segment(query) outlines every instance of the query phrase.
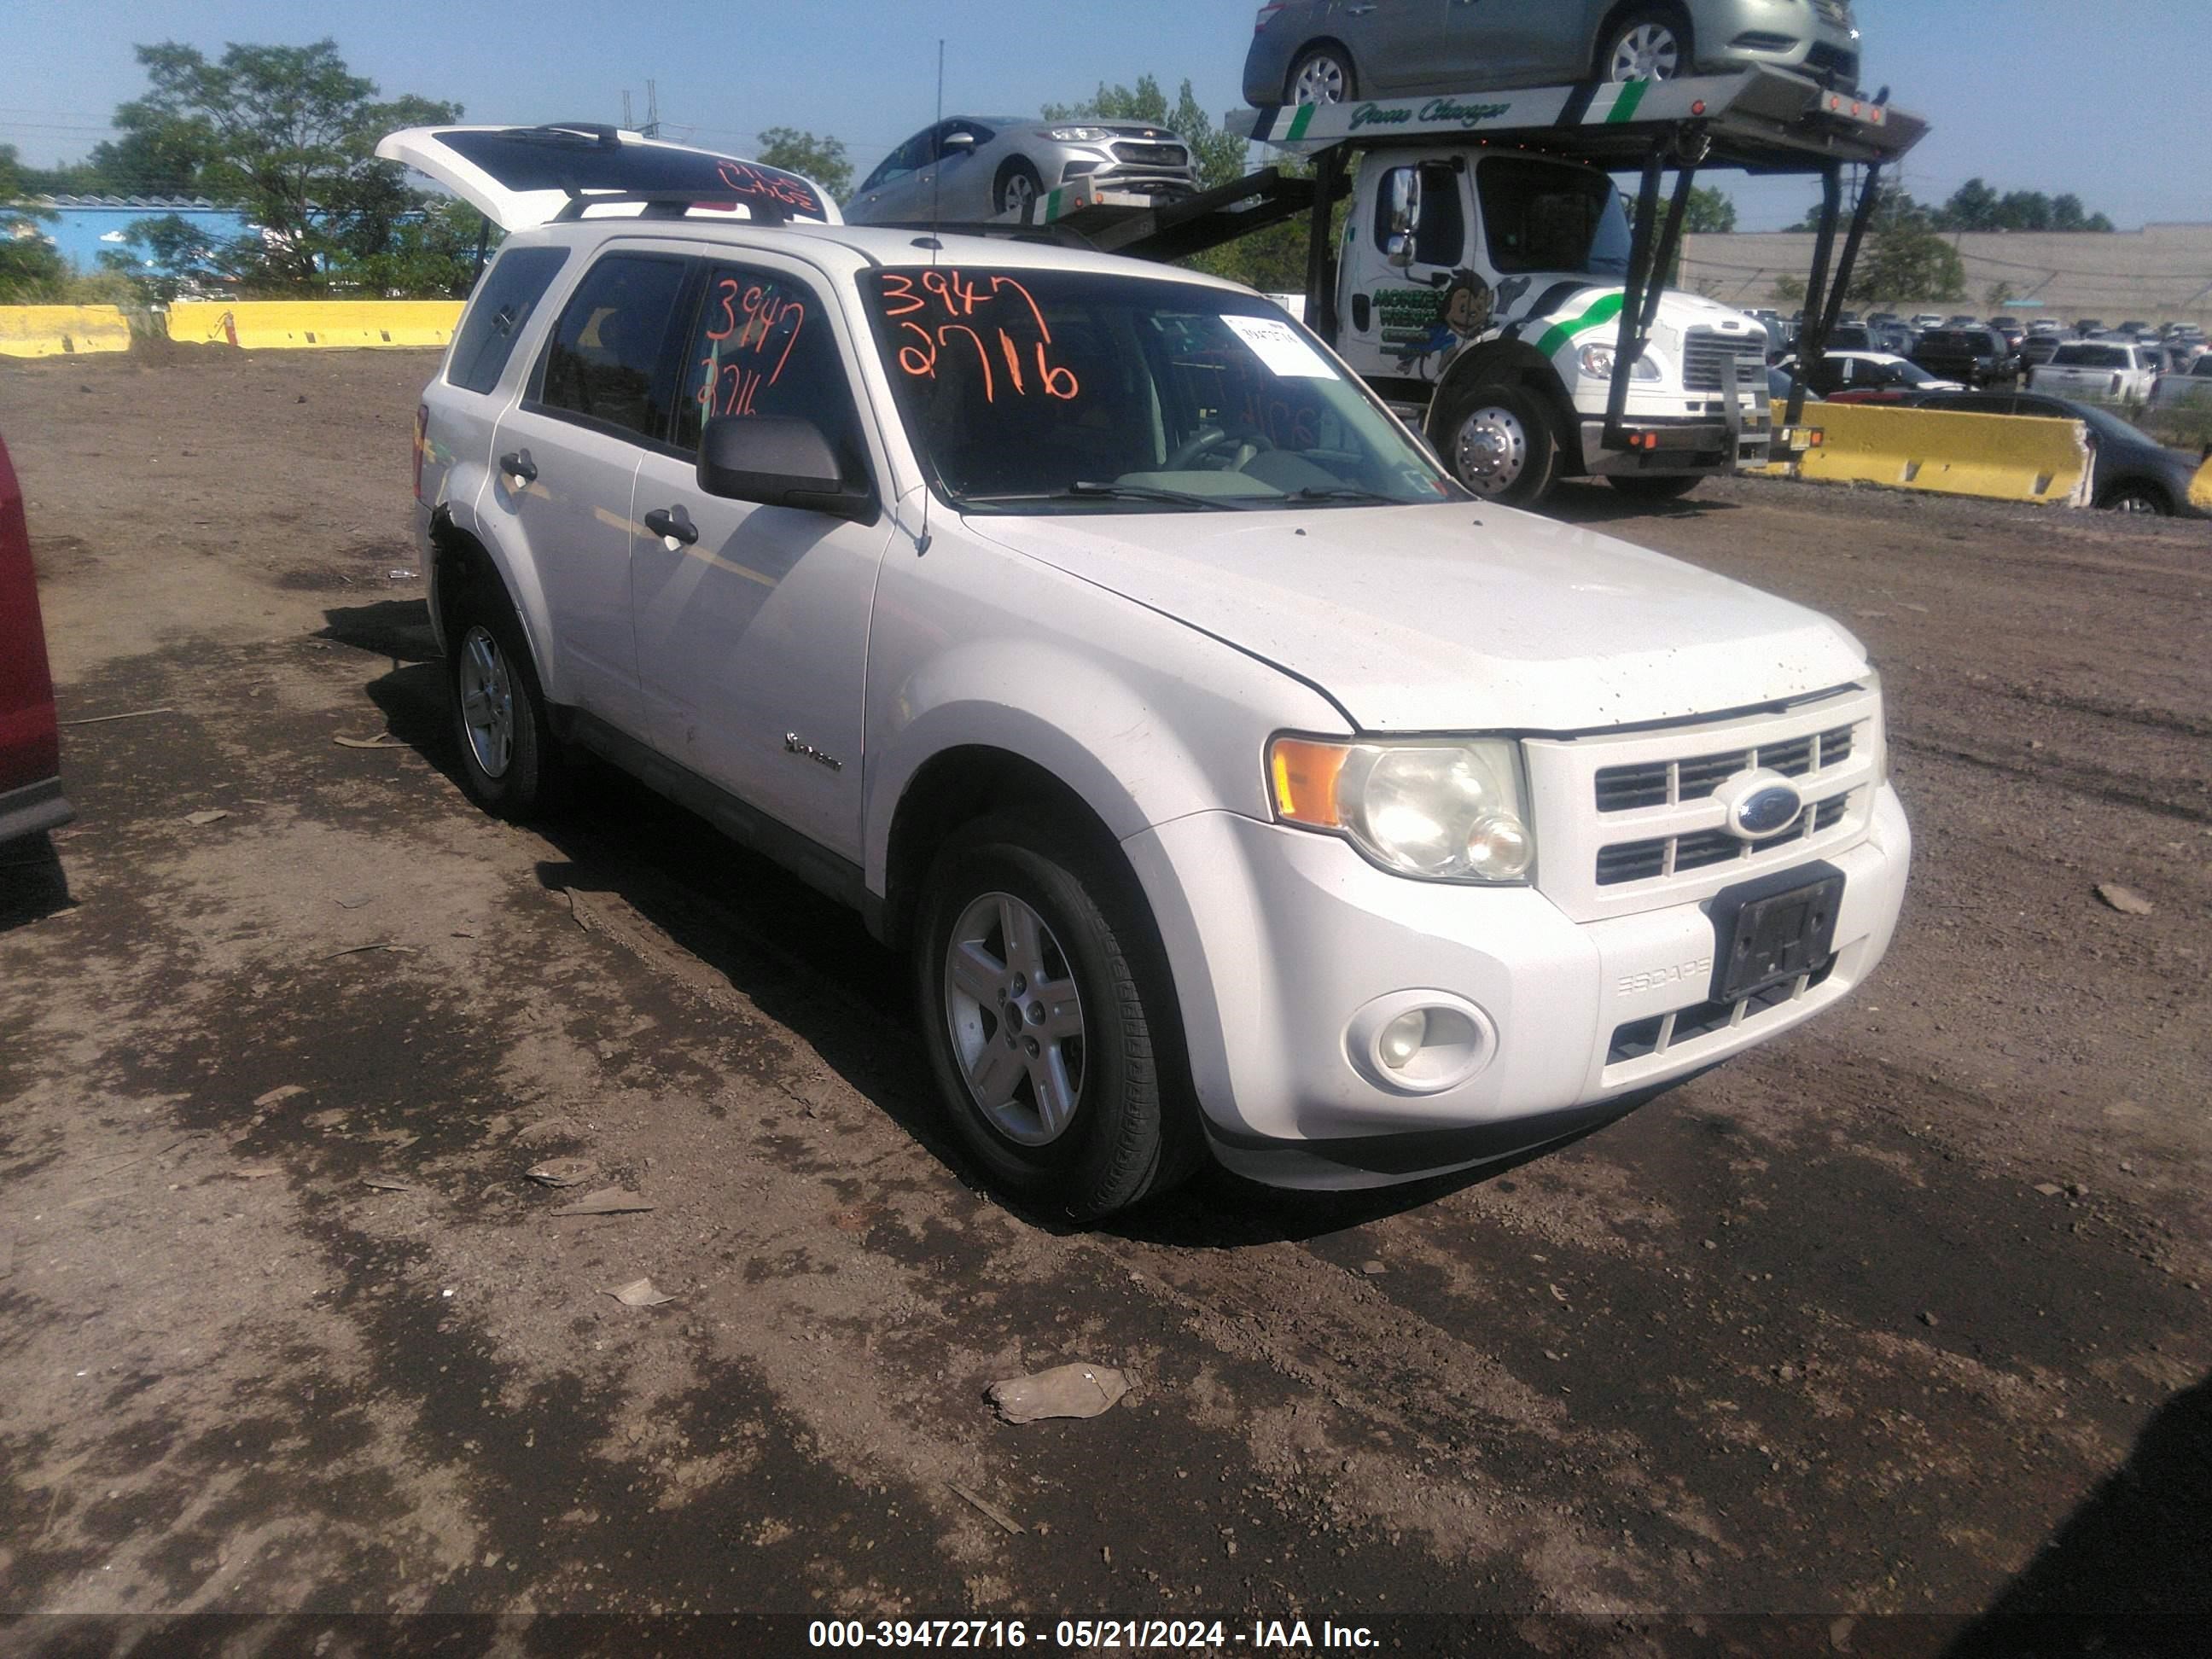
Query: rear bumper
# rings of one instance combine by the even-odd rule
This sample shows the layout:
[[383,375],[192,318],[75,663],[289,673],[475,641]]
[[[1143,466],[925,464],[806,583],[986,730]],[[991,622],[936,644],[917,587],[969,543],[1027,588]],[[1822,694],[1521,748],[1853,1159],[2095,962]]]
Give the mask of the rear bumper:
[[0,844],[44,832],[70,823],[76,815],[64,793],[61,780],[57,776],[0,793]]

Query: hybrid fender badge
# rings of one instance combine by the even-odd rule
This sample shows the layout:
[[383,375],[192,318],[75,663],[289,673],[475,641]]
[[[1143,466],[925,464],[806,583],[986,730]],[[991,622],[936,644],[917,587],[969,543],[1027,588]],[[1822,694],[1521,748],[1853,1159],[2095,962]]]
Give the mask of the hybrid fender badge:
[[842,771],[842,762],[803,741],[793,732],[787,732],[784,740],[784,747],[787,752],[805,757],[834,771]]
[[1795,783],[1779,773],[1764,768],[1737,774],[1717,788],[1714,798],[1724,811],[1726,832],[1743,842],[1763,840],[1785,833],[1800,822],[1804,810],[1803,798]]

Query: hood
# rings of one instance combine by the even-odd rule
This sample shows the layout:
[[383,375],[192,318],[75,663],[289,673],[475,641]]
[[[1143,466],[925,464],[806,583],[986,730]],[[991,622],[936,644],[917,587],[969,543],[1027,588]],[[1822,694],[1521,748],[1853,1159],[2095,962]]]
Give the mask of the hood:
[[1866,675],[1864,651],[1850,634],[1817,613],[1720,576],[1589,531],[1486,504],[1324,509],[1283,513],[1121,514],[965,520],[976,534],[1213,635],[1324,688],[1366,732],[1494,731],[1565,732],[1694,717],[1820,692]]
[[[529,127],[460,126],[410,128],[386,135],[376,146],[379,158],[404,164],[430,177],[508,233],[548,222],[582,196],[648,192],[678,199],[693,191],[700,198],[686,212],[841,222],[836,208],[812,183],[797,175],[738,158],[644,137],[635,132],[590,123]],[[640,204],[610,204],[599,211],[636,216]]]

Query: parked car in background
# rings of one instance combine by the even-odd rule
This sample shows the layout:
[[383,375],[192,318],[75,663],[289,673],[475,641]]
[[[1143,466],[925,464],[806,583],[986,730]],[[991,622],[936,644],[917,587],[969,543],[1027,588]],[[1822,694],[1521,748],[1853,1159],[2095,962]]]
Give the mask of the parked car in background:
[[1097,120],[1047,122],[1034,118],[961,116],[948,118],[915,135],[897,148],[866,178],[844,212],[848,223],[978,223],[1007,214],[1026,214],[1047,191],[1083,180],[1121,192],[1172,202],[1196,193],[1197,179],[1190,149],[1175,132],[1151,124]]
[[2098,508],[2136,514],[2209,518],[2212,514],[2191,503],[2189,489],[2203,460],[2192,453],[2166,448],[2110,411],[2075,401],[2031,392],[1933,393],[1911,400],[1916,407],[1964,412],[2077,420],[2087,425],[2094,447],[2090,499]]
[[0,441],[0,845],[68,823],[73,815],[59,777],[58,728],[22,495],[3,440]]
[[1672,79],[1699,72],[1722,73],[1758,64],[1800,72],[1835,88],[1856,86],[1861,45],[1847,0],[1496,0],[1480,5],[1464,0],[1269,0],[1259,7],[1243,75],[1243,94],[1253,106],[1316,103],[1596,80]]
[[1840,322],[1831,332],[1826,344],[1830,352],[1868,352],[1878,349],[1872,333],[1865,325],[1855,322]]
[[2056,331],[2048,333],[2031,334],[2021,343],[2020,351],[2023,369],[2047,362],[2066,343]]
[[2020,362],[2000,334],[1981,327],[1948,326],[1923,333],[1911,359],[1936,376],[1959,382],[1970,388],[2008,382],[2016,378]]
[[1936,313],[1917,313],[1907,319],[1908,325],[1917,332],[1924,332],[1929,330],[1940,328],[1944,325],[1944,319]]
[[2145,402],[2150,398],[2159,378],[2163,361],[2156,349],[2112,340],[2074,342],[2062,344],[2047,362],[2033,369],[2027,384],[2035,390],[2054,397],[2073,397],[2128,402]]
[[2026,337],[2026,329],[2017,318],[2007,316],[1991,318],[1988,325],[1992,331],[2000,334],[2013,350],[2018,351]]
[[[1787,401],[1792,392],[1792,374],[1785,362],[1771,366],[1767,372],[1770,400],[1778,403]],[[1806,401],[1816,403],[1826,400],[1820,392],[1808,386],[1804,388]]]
[[[1807,383],[1826,400],[1837,402],[1893,402],[1917,393],[1943,390],[1965,390],[1961,382],[1937,378],[1909,360],[1890,354],[1869,351],[1833,351],[1825,354],[1817,368],[1807,375]],[[1792,359],[1778,367],[1786,370],[1796,360]]]
[[2077,337],[2085,338],[2102,332],[2106,325],[2101,319],[2084,318],[2076,320],[2073,325],[2073,331]]
[[2212,409],[2212,355],[2198,355],[2185,373],[2172,373],[2162,377],[2153,390],[2150,401],[2153,407],[2163,409],[2177,408]]

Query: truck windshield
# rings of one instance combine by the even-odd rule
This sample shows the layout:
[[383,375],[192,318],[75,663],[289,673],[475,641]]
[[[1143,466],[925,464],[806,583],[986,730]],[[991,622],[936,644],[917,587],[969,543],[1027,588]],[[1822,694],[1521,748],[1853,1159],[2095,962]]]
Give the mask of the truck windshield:
[[1500,274],[1544,273],[1624,276],[1627,271],[1632,244],[1630,226],[1617,189],[1607,175],[1535,156],[1492,155],[1484,158],[1477,171],[1478,192],[1492,264]]
[[1462,498],[1462,491],[1301,328],[1260,296],[1189,283],[1111,273],[943,266],[872,270],[860,282],[907,432],[941,495],[964,510],[1029,514],[1239,510],[1425,503]]

